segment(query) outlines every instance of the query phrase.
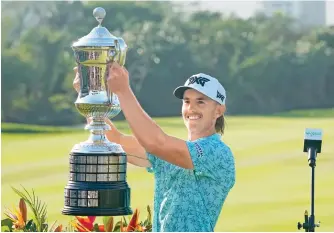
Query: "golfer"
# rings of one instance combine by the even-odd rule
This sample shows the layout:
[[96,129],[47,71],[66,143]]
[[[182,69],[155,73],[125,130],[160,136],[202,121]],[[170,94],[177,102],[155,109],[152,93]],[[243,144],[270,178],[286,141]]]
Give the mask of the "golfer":
[[[166,134],[150,117],[142,108],[131,89],[129,82],[129,74],[127,70],[116,63],[111,63],[108,81],[108,88],[118,96],[123,113],[133,133],[133,136],[121,134],[108,118],[107,122],[113,129],[106,133],[108,140],[121,144],[128,157],[128,162],[137,166],[146,167],[148,171],[154,174],[155,184],[153,220],[153,231],[158,232],[190,232],[205,232],[214,231],[215,226],[229,192],[235,183],[235,169],[234,158],[230,148],[221,140],[221,136],[224,132],[224,117],[226,98],[226,93],[224,88],[217,79],[202,73],[191,76],[184,85],[176,88],[173,95],[182,100],[182,117],[188,132],[188,140],[183,140]],[[78,73],[74,81],[74,86],[78,92],[79,84],[79,78]]]

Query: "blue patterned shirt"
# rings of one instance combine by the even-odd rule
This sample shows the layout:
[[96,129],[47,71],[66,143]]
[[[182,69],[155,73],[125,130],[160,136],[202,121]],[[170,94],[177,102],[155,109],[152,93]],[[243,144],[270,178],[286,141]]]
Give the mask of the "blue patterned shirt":
[[235,171],[234,158],[230,149],[221,139],[219,134],[213,134],[213,135],[193,141],[186,141],[195,169],[185,169],[167,162],[151,154],[147,153],[148,158],[153,166],[146,169],[154,174],[155,189],[153,219],[153,231],[181,232],[204,232],[213,231],[228,193],[235,183]]

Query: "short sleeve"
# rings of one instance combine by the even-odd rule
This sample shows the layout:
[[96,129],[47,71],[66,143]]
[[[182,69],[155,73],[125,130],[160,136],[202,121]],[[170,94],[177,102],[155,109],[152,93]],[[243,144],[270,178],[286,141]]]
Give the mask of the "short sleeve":
[[234,158],[232,153],[229,147],[224,144],[214,143],[209,142],[211,141],[201,141],[189,142],[188,140],[187,144],[194,167],[194,172],[196,176],[201,177],[209,177],[215,180],[220,182],[224,182],[226,186],[233,187],[235,180],[235,169]]
[[151,167],[147,167],[146,170],[150,173],[154,173],[156,171],[157,165],[157,158],[153,155],[147,152],[146,153],[147,157],[150,163],[151,163]]

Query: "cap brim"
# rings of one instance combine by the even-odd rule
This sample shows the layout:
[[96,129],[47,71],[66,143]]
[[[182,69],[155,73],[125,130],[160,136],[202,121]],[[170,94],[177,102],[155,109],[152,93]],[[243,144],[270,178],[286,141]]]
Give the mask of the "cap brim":
[[191,89],[191,87],[185,86],[180,86],[176,88],[173,93],[174,95],[175,96],[180,99],[183,99],[184,92],[189,89]]

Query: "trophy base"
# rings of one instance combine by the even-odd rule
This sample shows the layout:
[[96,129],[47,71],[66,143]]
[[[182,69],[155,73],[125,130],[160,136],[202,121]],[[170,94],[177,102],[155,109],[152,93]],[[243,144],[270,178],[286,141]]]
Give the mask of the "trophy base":
[[[126,181],[126,172],[127,162],[126,155],[120,146],[114,143],[97,145],[81,143],[77,145],[79,150],[72,150],[70,154],[70,165],[69,180],[64,190],[65,202],[62,214],[66,215],[83,216],[123,216],[133,214],[130,205],[130,188]],[[85,151],[89,148],[90,152]]]
[[61,213],[65,215],[84,216],[116,216],[129,215],[133,213],[130,207],[130,189],[126,182],[117,182],[103,183],[99,182],[92,184],[88,184],[85,182],[70,182],[65,188],[65,205]]

